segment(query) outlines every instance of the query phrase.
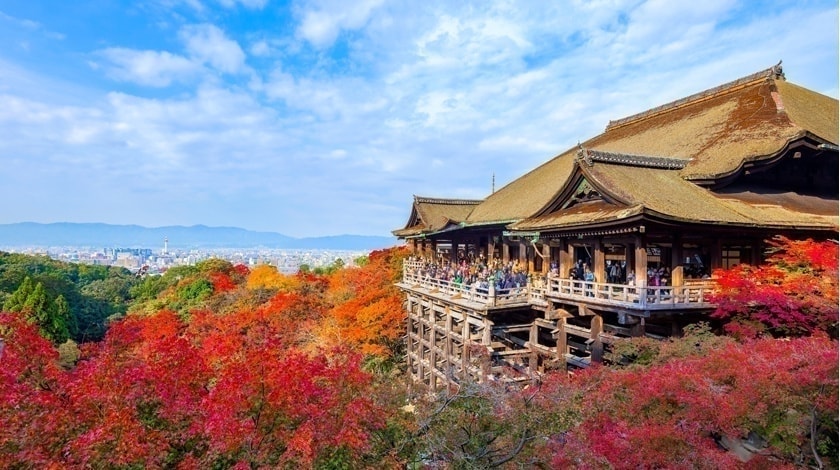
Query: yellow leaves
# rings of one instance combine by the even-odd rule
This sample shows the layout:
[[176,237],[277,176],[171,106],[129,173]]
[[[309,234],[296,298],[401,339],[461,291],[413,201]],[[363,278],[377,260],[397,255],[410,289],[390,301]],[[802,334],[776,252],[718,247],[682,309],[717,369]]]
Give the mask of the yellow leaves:
[[299,280],[294,276],[286,275],[277,271],[276,267],[269,265],[260,265],[252,269],[247,278],[246,285],[247,289],[252,290],[262,289],[277,290],[288,292],[293,291],[299,287]]

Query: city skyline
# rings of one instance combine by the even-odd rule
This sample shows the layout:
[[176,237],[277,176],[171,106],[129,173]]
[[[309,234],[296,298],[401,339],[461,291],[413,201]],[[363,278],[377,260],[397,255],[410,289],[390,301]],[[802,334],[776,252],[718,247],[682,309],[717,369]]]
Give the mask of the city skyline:
[[96,222],[160,227],[169,225],[231,227],[303,237],[349,234],[386,236],[406,222],[413,195],[481,199],[533,168],[603,130],[607,123],[772,66],[782,59],[787,80],[836,98],[838,94],[838,7],[836,1],[754,2],[719,0],[691,3],[648,1],[487,3],[381,1],[152,0],[137,2],[29,2],[0,5],[0,157],[6,176],[0,195],[7,202],[0,223]]

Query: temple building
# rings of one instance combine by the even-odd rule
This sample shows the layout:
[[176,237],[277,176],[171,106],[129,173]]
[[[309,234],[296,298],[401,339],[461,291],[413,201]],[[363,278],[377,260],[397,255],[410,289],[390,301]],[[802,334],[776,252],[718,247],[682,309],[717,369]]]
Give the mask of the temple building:
[[[393,232],[410,246],[416,256],[406,263],[402,283],[408,313],[408,352],[410,373],[432,388],[469,377],[475,380],[526,380],[550,367],[584,367],[592,361],[601,361],[610,344],[623,337],[679,335],[683,326],[703,319],[716,307],[709,301],[715,269],[762,262],[766,240],[778,235],[794,238],[837,239],[838,227],[838,101],[786,81],[780,64],[746,77],[610,123],[603,133],[572,147],[480,201],[415,197],[407,225]],[[428,272],[444,266],[482,266],[484,278],[469,282],[441,278]],[[503,286],[496,282],[499,274],[514,271],[529,281]]]

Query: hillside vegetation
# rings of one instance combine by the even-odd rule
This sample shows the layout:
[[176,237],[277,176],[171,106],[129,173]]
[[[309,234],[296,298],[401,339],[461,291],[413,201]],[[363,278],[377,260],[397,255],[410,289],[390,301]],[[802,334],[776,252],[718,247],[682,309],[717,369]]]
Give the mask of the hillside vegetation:
[[[717,333],[704,323],[688,329],[682,338],[667,341],[631,340],[612,351],[611,364],[576,373],[556,372],[520,390],[501,383],[465,384],[432,394],[412,387],[402,373],[405,314],[396,282],[405,253],[401,248],[373,252],[357,266],[285,275],[266,265],[249,270],[217,259],[129,283],[127,314],[113,320],[101,341],[83,343],[72,355],[25,309],[0,314],[0,468],[607,468],[838,468],[837,244],[779,240],[776,255],[764,266],[723,271],[717,319],[724,327]],[[5,303],[26,283],[24,275],[13,290],[3,283]],[[45,283],[39,273],[29,272],[30,284]]]

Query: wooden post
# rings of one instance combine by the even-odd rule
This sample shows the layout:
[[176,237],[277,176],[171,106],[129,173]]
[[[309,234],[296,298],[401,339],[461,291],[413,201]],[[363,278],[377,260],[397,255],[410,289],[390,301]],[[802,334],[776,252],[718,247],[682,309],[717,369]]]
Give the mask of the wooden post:
[[561,243],[559,253],[559,276],[562,278],[568,278],[569,270],[573,267],[574,263],[573,254],[570,250],[571,250],[570,245],[566,240],[561,240]]
[[509,241],[505,240],[503,241],[502,250],[502,263],[506,265],[510,260],[510,250]]
[[596,282],[606,282],[605,261],[605,255],[600,237],[593,242],[594,256],[592,269]]
[[711,266],[708,267],[709,274],[711,275],[714,269],[722,268],[722,244],[720,238],[716,238],[711,244],[710,261]]
[[445,344],[444,348],[445,358],[445,370],[443,371],[449,379],[446,385],[447,387],[452,380],[452,357],[453,353],[452,336],[452,325],[453,319],[448,305],[445,309],[445,329],[446,333],[444,338]]
[[564,363],[565,363],[565,356],[568,352],[567,337],[565,329],[566,323],[566,316],[562,316],[557,319],[557,331],[556,346],[556,358]]
[[437,386],[437,376],[435,373],[437,366],[437,356],[435,348],[436,346],[436,336],[435,319],[436,315],[433,307],[431,308],[429,318],[429,338],[428,342],[429,346],[429,384],[430,390],[436,390]]
[[600,338],[600,335],[603,331],[603,319],[600,314],[596,314],[592,317],[591,324],[591,335],[590,337],[593,341],[591,348],[592,348],[591,355],[591,361],[599,363],[603,361],[603,344]]
[[518,258],[520,269],[527,269],[530,265],[530,264],[527,258],[527,249],[528,243],[521,237],[519,244],[519,249]]
[[495,249],[495,243],[494,239],[492,235],[488,236],[487,252],[487,256],[486,260],[488,264],[488,266],[492,266],[492,263],[494,259]]
[[636,286],[641,287],[647,287],[647,254],[644,237],[643,235],[636,235],[634,242],[634,252],[635,264],[634,268],[635,272]]
[[492,330],[493,324],[486,315],[483,319],[483,327],[484,327],[481,344],[482,344],[483,348],[482,354],[486,355],[482,359],[480,368],[481,372],[481,376],[479,379],[479,383],[486,383],[491,372],[491,365],[490,363],[492,359],[490,355],[489,350],[492,340]]
[[453,238],[451,242],[451,246],[450,259],[451,262],[456,263],[458,262],[458,258],[459,242],[457,241]]
[[683,245],[682,238],[680,234],[674,234],[672,238],[671,259],[671,267],[672,272],[677,268],[683,266]]
[[407,320],[407,350],[408,354],[406,354],[407,368],[408,372],[412,374],[412,358],[411,354],[412,350],[412,335],[414,315],[414,309],[412,299],[409,295],[407,298],[407,313],[408,311]]
[[467,313],[463,312],[462,339],[462,351],[461,364],[462,378],[466,380],[469,376],[470,346],[471,342],[470,333],[470,326]]
[[529,347],[530,351],[529,358],[529,367],[531,376],[535,376],[539,371],[537,370],[539,361],[538,360],[538,350],[536,347],[539,341],[538,336],[538,327],[535,321],[531,323],[529,334]]
[[551,262],[550,253],[550,247],[548,242],[541,244],[542,260],[542,268],[541,272],[544,274],[548,274],[550,267]]

